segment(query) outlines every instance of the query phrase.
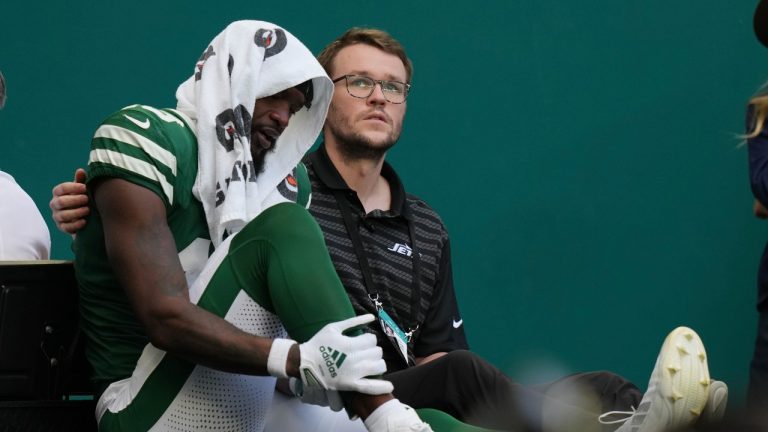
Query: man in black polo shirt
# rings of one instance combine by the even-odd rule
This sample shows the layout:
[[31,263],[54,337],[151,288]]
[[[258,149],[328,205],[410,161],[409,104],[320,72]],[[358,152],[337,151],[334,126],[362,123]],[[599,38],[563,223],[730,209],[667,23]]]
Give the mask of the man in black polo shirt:
[[[542,407],[556,411],[571,411],[566,422],[585,420],[585,427],[600,427],[596,418],[579,410],[624,411],[640,406],[643,395],[633,384],[614,374],[605,372],[573,375],[551,385],[551,389],[581,389],[595,395],[599,405],[593,408],[587,400],[565,401],[551,398],[546,391],[535,391],[516,384],[494,367],[469,351],[453,286],[448,235],[440,218],[424,201],[407,193],[395,172],[385,160],[386,153],[397,141],[401,131],[412,74],[412,65],[400,43],[383,31],[372,29],[351,29],[327,46],[317,57],[336,86],[323,131],[324,144],[305,158],[312,186],[313,196],[310,211],[321,227],[335,267],[358,313],[367,312],[377,314],[380,322],[369,325],[379,338],[396,396],[412,406],[438,408],[472,424],[506,430],[542,429]],[[656,401],[656,408],[645,405],[655,418],[640,431],[688,423],[698,417],[687,412],[683,415],[660,415],[662,402]],[[686,395],[706,403],[709,381],[706,386]],[[660,398],[649,391],[648,401]],[[704,408],[691,401],[693,411]],[[583,430],[571,422],[570,430]]]
[[[439,216],[425,202],[406,193],[393,168],[385,162],[386,151],[395,144],[401,132],[413,66],[401,45],[385,32],[372,29],[352,29],[330,44],[318,58],[336,86],[324,129],[324,144],[305,158],[313,193],[310,210],[322,229],[333,262],[357,313],[372,312],[380,319],[369,328],[378,336],[397,398],[414,407],[439,409],[475,425],[504,430],[539,430],[559,416],[568,430],[600,430],[597,414],[607,411],[629,411],[628,420],[618,430],[656,431],[694,421],[702,410],[710,413],[724,409],[727,390],[718,382],[709,383],[705,360],[685,363],[675,344],[688,344],[703,355],[703,347],[694,332],[678,328],[665,342],[645,399],[637,387],[615,374],[604,372],[573,375],[544,388],[528,389],[517,384],[468,349],[453,286],[448,235]],[[50,206],[69,210],[53,212],[60,229],[78,223],[73,207],[55,197]],[[685,366],[676,377],[686,376],[684,382],[674,382],[685,390],[669,395],[672,379],[667,367],[672,364]],[[563,399],[575,389],[582,389],[596,398]],[[708,396],[719,396],[705,405]],[[686,374],[691,369],[703,375]],[[59,186],[60,196],[67,192]],[[605,428],[615,430],[616,423]]]

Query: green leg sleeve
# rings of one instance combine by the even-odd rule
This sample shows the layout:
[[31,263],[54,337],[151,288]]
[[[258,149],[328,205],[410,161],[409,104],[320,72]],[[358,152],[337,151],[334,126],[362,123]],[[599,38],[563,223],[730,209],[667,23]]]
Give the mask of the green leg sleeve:
[[429,424],[435,432],[492,432],[492,430],[478,427],[463,423],[447,413],[434,409],[426,408],[416,409],[416,410],[420,418]]
[[306,341],[328,323],[339,321],[355,315],[346,292],[336,273],[327,250],[320,228],[306,209],[291,203],[284,203],[269,208],[248,224],[232,241],[227,260],[241,287],[262,306],[278,315],[290,336],[300,342]]

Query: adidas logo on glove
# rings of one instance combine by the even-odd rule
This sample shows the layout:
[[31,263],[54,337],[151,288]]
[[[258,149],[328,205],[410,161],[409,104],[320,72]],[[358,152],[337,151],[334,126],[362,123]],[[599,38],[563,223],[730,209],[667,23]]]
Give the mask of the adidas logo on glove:
[[345,359],[346,359],[347,355],[337,350],[335,350],[331,347],[320,346],[319,349],[326,366],[327,367],[331,377],[337,377],[336,369],[340,368]]

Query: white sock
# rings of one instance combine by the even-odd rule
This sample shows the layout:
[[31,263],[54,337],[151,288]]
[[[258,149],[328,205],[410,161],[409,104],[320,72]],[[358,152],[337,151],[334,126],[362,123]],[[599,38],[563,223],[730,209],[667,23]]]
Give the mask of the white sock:
[[397,399],[393,399],[386,402],[378,407],[364,420],[364,424],[369,432],[385,432],[388,430],[387,419],[394,414],[405,411],[407,406],[403,404]]

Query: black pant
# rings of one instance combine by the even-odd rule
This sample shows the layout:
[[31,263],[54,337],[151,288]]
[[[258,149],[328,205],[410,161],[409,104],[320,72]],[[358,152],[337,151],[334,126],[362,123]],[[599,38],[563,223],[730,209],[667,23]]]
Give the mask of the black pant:
[[755,410],[764,411],[768,401],[768,311],[764,311],[759,314],[757,334],[754,352],[751,363],[747,402],[750,408],[754,408]]
[[[631,406],[638,407],[642,394],[636,386],[619,376],[609,372],[595,372],[571,375],[549,384],[527,387],[514,382],[492,365],[470,351],[458,350],[425,364],[389,374],[384,377],[394,383],[394,395],[402,402],[416,408],[434,408],[445,412],[467,423],[487,428],[509,431],[540,431],[542,427],[542,411],[547,408],[549,412],[570,409],[584,413],[596,424],[598,415],[602,412],[617,410],[631,410]],[[578,388],[594,395],[597,405],[563,396],[563,390]],[[615,425],[606,430],[614,430]]]
[[759,315],[756,341],[750,371],[750,376],[747,399],[749,407],[759,412],[763,412],[768,401],[768,243],[762,255],[758,273],[758,278],[757,282],[758,288],[757,308]]

